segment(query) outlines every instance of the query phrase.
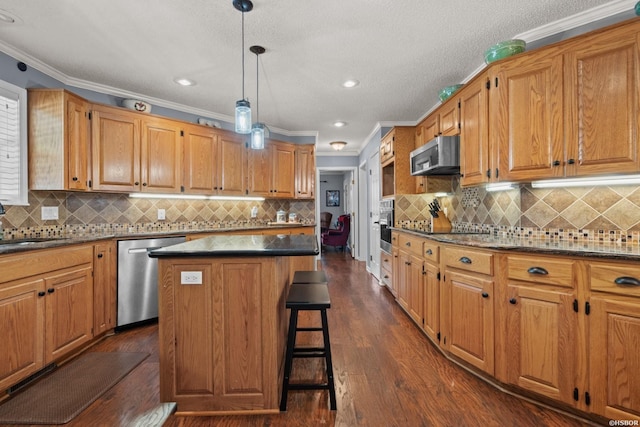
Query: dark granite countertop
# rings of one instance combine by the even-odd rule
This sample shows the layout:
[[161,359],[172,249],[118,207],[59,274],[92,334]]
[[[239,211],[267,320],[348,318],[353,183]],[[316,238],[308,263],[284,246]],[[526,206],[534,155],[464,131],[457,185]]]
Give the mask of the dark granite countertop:
[[149,257],[160,258],[187,257],[224,257],[285,256],[304,256],[317,255],[319,251],[316,235],[232,235],[230,236],[212,236],[162,248],[149,252]]
[[636,261],[640,261],[640,245],[634,244],[606,242],[530,239],[523,237],[515,237],[497,236],[492,234],[474,233],[427,233],[420,231],[398,228],[392,228],[392,230],[427,238],[438,242],[454,244],[485,249],[500,250],[509,250],[554,255],[577,256]]

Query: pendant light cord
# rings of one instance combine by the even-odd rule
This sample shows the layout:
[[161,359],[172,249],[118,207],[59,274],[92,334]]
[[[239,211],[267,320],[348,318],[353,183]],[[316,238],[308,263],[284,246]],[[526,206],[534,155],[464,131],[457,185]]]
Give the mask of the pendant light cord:
[[259,71],[259,54],[256,53],[256,122],[259,123]]
[[245,59],[244,46],[245,42],[244,27],[244,9],[241,14],[242,16],[242,99],[246,101],[245,94]]

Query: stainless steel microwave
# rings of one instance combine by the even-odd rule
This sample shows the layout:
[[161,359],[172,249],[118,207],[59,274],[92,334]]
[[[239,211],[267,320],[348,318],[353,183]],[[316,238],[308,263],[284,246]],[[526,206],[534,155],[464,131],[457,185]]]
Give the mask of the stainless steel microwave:
[[439,136],[426,144],[418,148],[410,153],[411,175],[417,176],[424,175],[454,175],[460,173],[460,159],[459,136]]

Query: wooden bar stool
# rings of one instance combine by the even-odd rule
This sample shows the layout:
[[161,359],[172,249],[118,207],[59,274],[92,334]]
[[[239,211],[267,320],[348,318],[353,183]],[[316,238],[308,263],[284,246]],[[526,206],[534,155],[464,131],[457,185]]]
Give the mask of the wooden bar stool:
[[[291,285],[285,307],[291,310],[288,334],[283,385],[280,406],[280,411],[286,411],[288,390],[329,390],[330,410],[336,410],[336,401],[332,362],[326,310],[331,307],[327,283],[299,283]],[[290,377],[294,358],[325,358],[327,382],[310,384],[304,383],[290,383]],[[295,347],[296,335],[298,331],[323,331],[324,347]],[[297,327],[298,311],[316,310],[321,312],[321,327]]]
[[323,283],[328,283],[327,278],[323,270],[317,271],[295,271],[293,279],[291,284],[300,284]]

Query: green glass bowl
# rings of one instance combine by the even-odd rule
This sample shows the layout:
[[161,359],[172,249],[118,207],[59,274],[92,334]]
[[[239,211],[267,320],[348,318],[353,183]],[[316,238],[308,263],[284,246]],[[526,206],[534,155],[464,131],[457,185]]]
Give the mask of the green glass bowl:
[[498,43],[492,46],[485,52],[484,57],[486,63],[488,64],[495,61],[517,54],[521,53],[525,51],[526,44],[525,40],[516,39],[512,40],[509,40]]
[[457,85],[453,85],[442,88],[439,92],[439,97],[442,102],[446,101],[449,97],[463,86],[462,84],[455,84]]

